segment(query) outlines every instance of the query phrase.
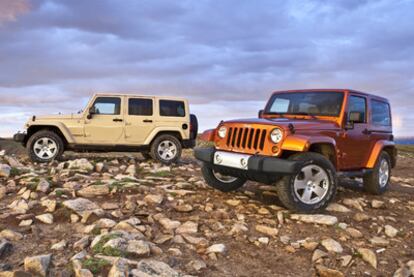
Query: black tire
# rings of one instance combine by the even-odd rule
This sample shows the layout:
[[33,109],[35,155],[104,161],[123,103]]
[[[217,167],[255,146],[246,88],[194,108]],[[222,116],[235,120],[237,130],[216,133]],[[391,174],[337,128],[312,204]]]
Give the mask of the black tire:
[[[33,134],[29,139],[27,143],[27,148],[28,154],[30,158],[33,162],[46,163],[56,160],[60,159],[64,151],[64,144],[62,138],[53,131],[46,130],[42,130]],[[41,153],[34,149],[36,142],[43,138],[44,138],[55,143],[57,148],[54,152],[52,156],[45,156],[41,157],[36,153]]]
[[[177,162],[180,159],[182,151],[182,146],[180,142],[175,136],[167,134],[166,134],[158,136],[151,145],[151,149],[150,154],[153,159],[167,165]],[[158,147],[167,141],[170,145],[174,145],[176,150],[175,149],[174,156],[171,158],[163,158],[159,152]]]
[[230,182],[224,182],[218,179],[217,178],[213,172],[213,169],[204,163],[203,164],[201,168],[202,174],[206,182],[209,186],[219,190],[223,192],[228,192],[236,190],[241,187],[245,184],[247,180],[242,178],[236,178],[234,181]]
[[[323,210],[336,195],[337,183],[336,170],[332,163],[324,156],[317,153],[308,152],[295,155],[289,157],[290,160],[301,161],[303,162],[300,170],[297,174],[284,176],[277,184],[277,192],[279,199],[285,207],[291,210],[307,213],[310,213]],[[298,189],[296,193],[294,185],[296,177],[300,178],[306,178],[302,169],[309,170],[313,177],[314,172],[324,172],[325,176],[325,181],[314,182],[310,184],[304,180],[305,186],[303,189]],[[312,203],[310,198],[307,204],[299,197],[304,197],[307,189],[308,191],[309,197],[316,196],[314,189],[318,186],[326,191],[323,196],[320,197],[323,199],[314,198],[319,201]],[[322,187],[326,185],[326,189]],[[299,195],[301,191],[302,195]]]
[[[379,156],[374,168],[372,172],[364,176],[363,180],[364,190],[372,194],[378,195],[382,194],[388,189],[390,181],[391,175],[391,159],[388,153],[384,151],[379,155]],[[386,162],[388,165],[388,178],[385,183],[386,184],[381,185],[380,180],[380,170],[382,162]]]
[[191,114],[190,117],[190,139],[193,140],[197,139],[198,131],[198,120],[196,116],[197,115]]
[[146,160],[151,160],[152,158],[152,157],[149,152],[141,152],[141,154],[144,158]]

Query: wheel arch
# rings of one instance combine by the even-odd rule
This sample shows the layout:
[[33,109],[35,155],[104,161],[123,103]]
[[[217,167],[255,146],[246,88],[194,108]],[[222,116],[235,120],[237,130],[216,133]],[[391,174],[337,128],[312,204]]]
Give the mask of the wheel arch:
[[369,158],[366,165],[367,168],[374,168],[379,156],[383,150],[389,154],[391,161],[391,165],[393,169],[396,166],[397,150],[395,146],[395,143],[392,141],[381,140],[381,141],[376,142],[372,150]]
[[160,130],[156,132],[153,133],[147,140],[145,144],[147,145],[151,145],[155,140],[158,137],[162,135],[171,135],[175,137],[182,143],[183,137],[180,131],[172,129],[173,130]]
[[31,136],[40,131],[44,130],[51,131],[58,135],[62,140],[63,141],[65,148],[70,142],[70,140],[68,140],[67,135],[64,134],[68,132],[66,130],[62,131],[57,125],[31,125],[27,130],[27,134],[26,138],[24,142],[24,145],[25,147],[27,143]]

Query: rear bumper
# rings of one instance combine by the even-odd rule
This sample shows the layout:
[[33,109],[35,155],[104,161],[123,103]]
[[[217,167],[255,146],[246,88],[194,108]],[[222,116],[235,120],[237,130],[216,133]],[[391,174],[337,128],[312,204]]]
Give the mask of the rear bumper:
[[13,140],[20,143],[24,144],[26,141],[27,134],[25,133],[17,133],[13,136]]
[[[268,183],[273,181],[284,175],[296,174],[300,169],[303,163],[299,161],[294,161],[272,157],[257,155],[250,155],[247,163],[247,167],[243,169],[219,165],[214,163],[214,158],[217,151],[213,146],[208,148],[195,148],[194,153],[195,157],[199,160],[210,166],[215,170],[235,176],[243,177],[252,180]],[[239,156],[245,156],[244,154]]]

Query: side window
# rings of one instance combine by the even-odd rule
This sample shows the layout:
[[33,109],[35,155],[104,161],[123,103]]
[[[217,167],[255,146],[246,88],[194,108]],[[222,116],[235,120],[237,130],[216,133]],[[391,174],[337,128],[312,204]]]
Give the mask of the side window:
[[128,102],[128,114],[130,115],[145,116],[149,116],[153,115],[153,100],[151,99],[134,98],[130,98]]
[[372,114],[372,119],[371,117],[372,123],[373,125],[386,126],[391,126],[391,119],[390,108],[389,104],[381,101],[375,100],[371,100]]
[[364,97],[354,96],[350,96],[349,100],[348,109],[348,119],[350,118],[350,114],[353,113],[359,113],[359,118],[358,120],[354,120],[354,123],[366,123],[366,100]]
[[95,101],[93,106],[96,114],[105,115],[119,115],[121,110],[121,99],[117,97],[98,97]]
[[184,117],[185,115],[185,107],[184,102],[180,101],[168,100],[160,100],[160,114],[161,116],[174,117]]

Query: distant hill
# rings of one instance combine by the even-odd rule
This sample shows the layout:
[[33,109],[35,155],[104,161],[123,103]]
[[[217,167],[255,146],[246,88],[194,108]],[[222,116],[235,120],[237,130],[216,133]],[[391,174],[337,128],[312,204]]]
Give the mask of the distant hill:
[[395,141],[397,144],[411,145],[412,143],[414,146],[414,137],[399,137],[401,138],[396,138]]

